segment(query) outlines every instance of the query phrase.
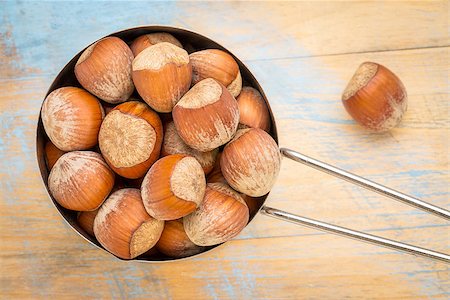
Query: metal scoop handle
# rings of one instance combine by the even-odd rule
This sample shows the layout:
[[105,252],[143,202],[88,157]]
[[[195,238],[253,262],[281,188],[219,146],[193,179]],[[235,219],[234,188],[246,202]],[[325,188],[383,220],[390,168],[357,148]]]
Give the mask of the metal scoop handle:
[[[311,219],[299,216],[276,209],[265,206],[260,211],[269,216],[279,219],[317,229],[323,231],[340,235],[358,240],[401,251],[411,254],[425,257],[450,263],[450,256],[446,254],[410,245],[357,231]],[[447,210],[428,203],[416,198],[412,197],[348,172],[327,164],[304,155],[292,150],[281,148],[280,151],[286,157],[316,169],[332,175],[370,190],[436,215],[450,221],[450,212]]]

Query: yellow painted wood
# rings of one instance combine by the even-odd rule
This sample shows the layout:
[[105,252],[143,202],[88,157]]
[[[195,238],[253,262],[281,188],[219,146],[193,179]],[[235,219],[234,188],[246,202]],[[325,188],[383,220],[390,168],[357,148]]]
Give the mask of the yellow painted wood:
[[[48,198],[38,172],[34,143],[37,118],[42,100],[56,73],[81,47],[109,32],[141,24],[158,23],[187,27],[216,39],[244,60],[265,90],[277,121],[280,144],[444,207],[449,208],[449,71],[448,2],[340,3],[157,3],[59,4],[35,3],[4,4],[0,45],[0,298],[46,299],[50,298],[225,299],[271,298],[276,299],[447,298],[450,291],[449,269],[446,265],[311,230],[260,215],[234,240],[198,258],[165,264],[149,264],[119,261],[93,247],[76,235],[60,217]],[[299,214],[449,253],[449,223],[284,159],[280,176],[266,204]],[[340,94],[357,66],[367,60],[383,63],[403,80],[409,95],[408,111],[399,127],[386,134],[371,134],[354,124],[340,103]],[[112,22],[111,13],[118,10],[124,12]],[[81,13],[85,14],[83,26],[79,23]],[[64,33],[66,38],[54,38]]]
[[[353,1],[351,2],[331,1],[317,3],[312,1],[298,1],[292,2],[269,1],[262,3],[217,3],[211,6],[215,13],[206,13],[202,3],[179,4],[188,14],[178,20],[181,24],[200,31],[223,42],[231,48],[242,59],[264,59],[326,55],[349,53],[385,51],[449,45],[450,41],[446,19],[448,19],[448,1],[396,1],[374,2]],[[223,13],[230,11],[230,14]]]

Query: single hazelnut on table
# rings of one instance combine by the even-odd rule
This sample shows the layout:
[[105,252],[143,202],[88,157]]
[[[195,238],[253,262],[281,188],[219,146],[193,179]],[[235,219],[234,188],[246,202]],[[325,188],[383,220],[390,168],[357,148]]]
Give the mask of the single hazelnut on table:
[[100,206],[109,194],[113,187],[115,175],[103,159],[101,155],[92,151],[73,151],[62,155],[57,161],[51,170],[48,179],[48,186],[51,194],[60,205],[68,209],[80,211],[89,211],[94,210]]
[[216,80],[209,78],[201,81],[191,88],[176,105],[172,113],[174,122],[178,133],[185,143],[192,148],[202,152],[210,151],[226,143],[232,138],[236,131],[239,120],[239,112],[237,102],[226,88]]
[[45,157],[47,166],[50,171],[56,162],[65,152],[56,147],[51,141],[48,141],[45,146]]
[[176,154],[164,157],[158,160],[150,169],[144,178],[141,188],[143,201],[146,211],[153,217],[160,220],[174,220],[182,217],[190,213],[196,209],[203,199],[205,191],[206,182],[204,173],[202,167],[194,157],[188,156],[181,154]]
[[203,169],[206,175],[213,169],[216,158],[218,152],[217,148],[213,150],[206,152],[201,152],[189,147],[181,138],[178,134],[175,126],[173,122],[169,122],[164,126],[165,130],[163,142],[161,150],[161,155],[164,156],[175,154],[185,154],[194,157],[199,162]]
[[202,246],[209,246],[219,244],[231,239],[241,232],[243,228],[247,225],[249,218],[249,211],[246,204],[240,195],[233,190],[228,185],[220,183],[212,183],[207,185],[204,199],[200,206],[191,214],[183,218],[183,222],[186,233],[190,240],[197,245]]
[[137,90],[139,94],[146,103],[158,112],[171,112],[174,106],[179,100],[188,90],[190,86],[192,78],[192,68],[189,60],[189,56],[185,50],[170,43],[162,42],[149,47],[140,52],[133,61],[132,68],[132,77]]
[[347,112],[361,125],[371,130],[379,132],[386,131],[398,125],[407,109],[407,94],[404,86],[398,77],[387,68],[379,64],[371,62],[366,62],[361,64],[348,84],[342,96],[342,101]]
[[45,131],[52,142],[55,146],[63,151],[84,150],[88,149],[96,145],[98,134],[104,115],[103,109],[99,101],[93,96],[84,90],[76,87],[64,87],[55,90],[48,95],[44,101],[41,112],[41,116]]
[[238,130],[233,140],[226,145],[222,153],[220,162],[222,174],[231,187],[240,192],[253,197],[257,197],[262,196],[268,193],[272,187],[280,170],[281,156],[278,146],[271,136],[264,131],[258,128],[244,129]]
[[255,89],[251,87],[243,87],[241,92],[237,98],[238,105],[240,114],[239,126],[245,128],[259,128],[267,132],[270,132],[271,122],[269,111],[265,102],[260,93]]
[[119,38],[115,37],[107,37],[88,47],[79,58],[74,69],[76,78],[84,88],[104,101],[115,104],[126,101],[133,92],[134,88],[131,76],[131,67],[134,56],[126,43]]
[[158,43],[165,42],[166,42],[170,43],[178,47],[183,48],[181,43],[172,35],[168,33],[161,32],[157,32],[155,33],[145,34],[140,36],[134,40],[130,46],[131,49],[135,57],[141,52],[145,49],[149,47]]
[[216,80],[226,87],[234,97],[238,96],[242,87],[242,79],[238,64],[231,55],[224,51],[216,49],[208,49],[195,52],[189,55],[191,61],[193,74],[192,83],[195,84],[206,78],[212,78]]
[[98,209],[91,211],[86,211],[78,212],[77,217],[77,222],[81,228],[87,232],[90,235],[94,237],[94,233],[93,229],[94,225],[94,220],[98,212]]
[[149,106],[144,103],[135,101],[130,101],[121,104],[114,108],[105,118],[101,126],[99,134],[99,146],[102,154],[109,166],[118,174],[126,178],[138,178],[144,176],[147,171],[150,167],[159,157],[163,136],[163,130],[161,121],[158,115]]
[[177,219],[179,220],[167,221],[166,220],[163,232],[157,244],[156,243],[156,248],[162,253],[170,257],[179,258],[191,256],[199,253],[203,251],[205,248],[194,244],[188,237],[184,229],[182,219]]
[[143,205],[140,191],[137,189],[128,188],[119,190],[110,195],[103,205],[100,208],[94,221],[94,232],[95,236],[102,246],[110,252],[119,257],[125,259],[132,259],[146,252],[154,246],[160,237],[164,227],[164,222],[152,218],[146,211]]

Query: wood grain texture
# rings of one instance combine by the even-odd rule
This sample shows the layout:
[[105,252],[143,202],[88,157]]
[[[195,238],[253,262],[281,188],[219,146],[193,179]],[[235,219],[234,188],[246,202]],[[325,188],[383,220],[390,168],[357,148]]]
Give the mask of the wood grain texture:
[[[120,29],[146,24],[157,24],[179,26],[207,35],[227,47],[245,62],[264,88],[276,117],[281,145],[322,160],[449,209],[449,68],[448,1],[375,3],[361,2],[230,3],[190,2],[152,3],[138,2],[124,3],[2,2],[0,13],[0,223],[0,298],[68,298],[205,299],[272,298],[277,299],[448,298],[450,293],[450,273],[447,265],[364,244],[259,216],[234,240],[198,258],[165,264],[149,264],[119,261],[96,249],[76,235],[57,213],[47,196],[39,174],[35,154],[35,131],[40,106],[50,83],[65,63],[83,47],[102,36]],[[449,223],[284,159],[280,176],[266,204],[291,212],[449,253]],[[386,65],[401,78],[409,94],[408,111],[399,127],[386,134],[369,134],[350,119],[340,102],[340,94],[359,63],[370,60]]]

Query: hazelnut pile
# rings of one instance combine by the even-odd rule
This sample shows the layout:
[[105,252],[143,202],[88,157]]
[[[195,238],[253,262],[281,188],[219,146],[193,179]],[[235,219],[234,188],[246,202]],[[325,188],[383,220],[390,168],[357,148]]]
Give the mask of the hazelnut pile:
[[56,89],[46,97],[41,111],[42,121],[49,140],[45,147],[46,160],[49,171],[48,186],[54,199],[64,208],[78,212],[78,224],[112,254],[124,259],[131,259],[146,253],[159,253],[174,258],[190,256],[235,237],[247,224],[250,216],[259,207],[258,198],[268,193],[273,185],[280,168],[280,154],[277,144],[269,134],[271,121],[268,109],[260,93],[250,86],[244,86],[238,64],[230,54],[218,49],[207,49],[189,54],[175,37],[167,33],[153,33],[138,37],[129,45],[117,37],[107,37],[91,45],[81,54],[74,68],[74,73],[81,87],[69,86]]

